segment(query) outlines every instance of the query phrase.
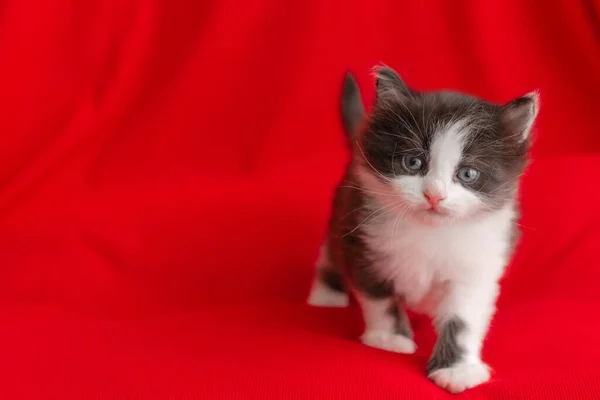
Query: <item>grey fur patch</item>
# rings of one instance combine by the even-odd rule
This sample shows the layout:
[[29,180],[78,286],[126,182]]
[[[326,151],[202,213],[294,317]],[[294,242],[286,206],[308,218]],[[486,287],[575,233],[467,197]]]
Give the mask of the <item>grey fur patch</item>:
[[380,277],[374,265],[381,261],[381,256],[369,249],[366,243],[367,233],[359,226],[365,217],[364,210],[369,200],[364,193],[360,190],[357,182],[349,170],[342,183],[337,189],[334,197],[333,214],[330,221],[329,242],[331,261],[342,268],[353,287],[373,299],[382,299],[395,295],[392,283]]
[[318,271],[319,278],[326,286],[335,291],[340,292],[346,292],[342,274],[338,270],[331,266],[321,267]]
[[382,95],[390,95],[396,98],[402,96],[410,97],[412,93],[411,89],[407,86],[395,71],[389,67],[384,65],[373,68],[376,79],[375,83],[377,96],[380,100]]
[[447,321],[440,327],[438,339],[434,348],[432,356],[427,365],[427,372],[430,374],[438,369],[450,367],[461,361],[462,357],[464,353],[464,349],[459,345],[457,339],[459,334],[465,331],[466,325],[463,320],[457,317],[454,317]]
[[398,301],[394,301],[388,312],[395,318],[394,333],[404,336],[413,340],[414,334],[410,325],[410,322],[406,313],[405,309],[398,304]]

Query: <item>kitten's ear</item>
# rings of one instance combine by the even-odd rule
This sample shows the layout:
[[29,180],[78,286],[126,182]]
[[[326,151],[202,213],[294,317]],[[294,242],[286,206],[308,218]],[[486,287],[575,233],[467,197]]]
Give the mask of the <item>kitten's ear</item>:
[[381,99],[391,95],[396,98],[409,97],[413,94],[410,89],[395,71],[389,67],[384,65],[380,66],[377,66],[372,70],[375,77],[376,95],[376,99]]
[[365,119],[365,109],[363,104],[359,87],[353,75],[349,72],[347,72],[344,81],[341,102],[341,115],[344,129],[348,138],[352,139],[358,134]]
[[539,96],[538,92],[531,92],[526,95],[516,99],[508,103],[502,107],[502,118],[504,123],[512,134],[519,135],[522,141],[529,139],[531,129],[538,113],[539,107]]

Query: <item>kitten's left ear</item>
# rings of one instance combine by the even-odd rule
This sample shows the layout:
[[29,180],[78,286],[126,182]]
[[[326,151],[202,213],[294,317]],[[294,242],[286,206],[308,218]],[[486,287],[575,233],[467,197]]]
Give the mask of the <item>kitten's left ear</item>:
[[502,108],[502,118],[508,129],[512,134],[520,136],[522,142],[529,138],[532,126],[537,116],[539,108],[539,95],[537,91],[529,93],[506,104]]

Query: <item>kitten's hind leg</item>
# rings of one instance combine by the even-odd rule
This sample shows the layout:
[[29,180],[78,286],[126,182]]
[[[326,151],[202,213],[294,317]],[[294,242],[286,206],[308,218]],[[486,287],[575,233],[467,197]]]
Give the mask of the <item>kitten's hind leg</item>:
[[408,318],[403,306],[396,297],[392,296],[379,299],[372,298],[365,294],[357,293],[356,297],[361,307],[365,324],[365,331],[361,337],[361,341],[368,346],[399,353],[410,354],[414,353],[416,349],[416,345],[412,339],[413,335]]
[[338,266],[332,263],[330,258],[327,243],[322,245],[318,259],[316,263],[316,273],[309,296],[307,301],[309,305],[324,307],[346,307],[349,303],[349,297],[346,290],[342,274]]

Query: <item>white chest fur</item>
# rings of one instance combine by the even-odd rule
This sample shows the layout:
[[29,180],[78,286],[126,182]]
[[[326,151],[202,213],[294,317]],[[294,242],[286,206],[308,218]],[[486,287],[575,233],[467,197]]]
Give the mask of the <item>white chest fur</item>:
[[382,256],[374,266],[380,276],[392,282],[398,294],[403,296],[408,306],[416,311],[430,314],[447,286],[454,283],[471,284],[495,284],[503,272],[508,257],[509,243],[512,226],[513,208],[507,207],[484,217],[436,227],[425,225],[410,219],[405,219],[400,222],[395,221],[395,216],[383,216],[364,228],[367,234],[369,247]]

